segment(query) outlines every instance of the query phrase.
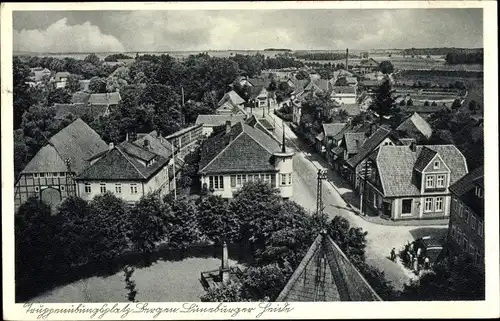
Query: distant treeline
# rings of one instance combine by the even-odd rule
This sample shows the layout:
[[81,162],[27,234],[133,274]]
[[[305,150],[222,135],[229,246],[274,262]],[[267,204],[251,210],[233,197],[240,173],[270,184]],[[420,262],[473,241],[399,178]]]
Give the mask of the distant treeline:
[[482,51],[480,52],[467,52],[449,53],[447,54],[445,59],[448,64],[483,64],[483,53]]
[[321,52],[317,53],[307,52],[297,52],[294,54],[296,58],[300,59],[311,60],[336,60],[345,59],[346,56],[345,53],[337,53]]
[[109,62],[117,62],[118,59],[132,59],[134,58],[121,53],[117,53],[119,54],[112,54],[104,58],[104,61]]
[[407,76],[429,76],[438,77],[436,76],[445,77],[451,77],[474,78],[483,78],[483,71],[477,71],[455,70],[405,70],[398,74],[402,77]]
[[277,48],[267,48],[263,50],[266,51],[285,51],[289,52],[293,51],[291,49]]
[[413,48],[401,50],[403,55],[441,55],[443,56],[452,53],[478,53],[483,53],[483,48],[464,48],[444,47],[442,48]]

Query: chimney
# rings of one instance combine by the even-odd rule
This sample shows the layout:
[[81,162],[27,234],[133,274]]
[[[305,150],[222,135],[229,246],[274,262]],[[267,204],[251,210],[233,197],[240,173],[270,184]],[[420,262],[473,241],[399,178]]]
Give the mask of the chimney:
[[125,141],[127,141],[128,143],[129,139],[129,134],[127,131]]
[[410,145],[410,148],[412,152],[416,152],[416,142],[414,141],[412,141]]
[[360,140],[355,140],[358,151],[359,150],[361,146]]
[[231,130],[231,122],[230,120],[226,120],[226,134],[229,134]]
[[349,70],[348,67],[348,60],[349,54],[349,50],[347,47],[346,52],[346,57],[345,70],[349,71],[347,70]]
[[114,143],[112,142],[110,143],[109,144],[109,148],[107,149],[112,150],[114,147]]
[[149,141],[148,139],[144,139],[143,144],[144,149],[148,150],[149,148]]

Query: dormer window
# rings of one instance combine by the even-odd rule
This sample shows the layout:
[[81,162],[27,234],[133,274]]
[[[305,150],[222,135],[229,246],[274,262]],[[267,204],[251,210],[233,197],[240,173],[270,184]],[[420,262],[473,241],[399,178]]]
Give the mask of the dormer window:
[[483,189],[481,187],[477,186],[475,189],[475,194],[477,197],[482,199],[483,197]]
[[434,176],[432,175],[428,176],[426,176],[426,188],[433,188],[435,183],[434,182]]
[[435,168],[435,170],[440,168],[440,162],[438,161],[434,161],[433,168],[434,170]]

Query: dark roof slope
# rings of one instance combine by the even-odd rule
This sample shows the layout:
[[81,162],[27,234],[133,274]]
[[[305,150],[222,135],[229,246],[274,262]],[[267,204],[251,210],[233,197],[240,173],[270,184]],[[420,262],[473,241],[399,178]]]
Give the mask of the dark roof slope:
[[418,171],[422,172],[429,163],[434,157],[437,153],[437,152],[425,146],[424,146],[421,151],[415,163],[414,169]]
[[281,302],[306,302],[329,301],[382,301],[381,299],[334,241],[327,234],[320,234],[315,240],[299,265],[284,288],[279,295],[276,301]]
[[355,167],[373,151],[385,138],[389,136],[390,130],[383,127],[379,127],[363,144],[359,150],[357,154],[350,158],[347,162],[350,166]]
[[[119,145],[123,151],[130,155],[146,162],[147,162],[153,159],[156,155],[156,154],[144,148],[134,144],[127,141],[124,141]],[[146,140],[143,139],[143,144]]]
[[127,144],[121,144],[115,147],[110,150],[82,173],[76,179],[93,180],[148,180],[150,177],[167,164],[168,160],[160,155],[155,155],[156,162],[150,166],[145,166],[140,162],[134,158],[135,155],[127,153],[132,151],[135,154],[140,154],[134,149],[130,147],[134,144],[129,143]]
[[104,115],[108,107],[104,105],[96,105],[90,106],[83,103],[67,104],[60,104],[56,103],[54,106],[56,110],[56,114],[55,119],[61,119],[70,114],[72,114],[77,117],[81,117],[85,115],[89,115],[93,118],[96,118],[102,115]]
[[260,130],[241,122],[231,127],[230,133],[222,132],[204,142],[202,149],[200,164],[200,173],[243,172],[268,171],[275,171],[275,167],[271,164],[270,159],[274,152],[279,151],[280,147],[277,141],[273,139]]
[[469,192],[477,185],[484,186],[484,167],[482,166],[475,169],[460,179],[450,186],[449,190],[459,198],[460,198]]
[[77,174],[80,173],[84,168],[88,166],[88,158],[107,149],[107,145],[93,129],[82,120],[79,118],[50,138],[50,142],[61,156],[63,160],[70,159],[71,164],[69,168]]

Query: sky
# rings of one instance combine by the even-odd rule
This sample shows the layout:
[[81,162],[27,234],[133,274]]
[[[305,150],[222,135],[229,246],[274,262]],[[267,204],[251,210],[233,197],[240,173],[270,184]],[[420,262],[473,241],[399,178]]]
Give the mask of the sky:
[[327,10],[299,9],[291,10],[212,10],[112,11],[17,11],[13,13],[14,51],[45,52],[117,52],[227,50],[259,50],[267,48],[286,48],[294,50],[309,50],[378,49],[440,47],[483,47],[482,9],[463,9],[367,9]]

